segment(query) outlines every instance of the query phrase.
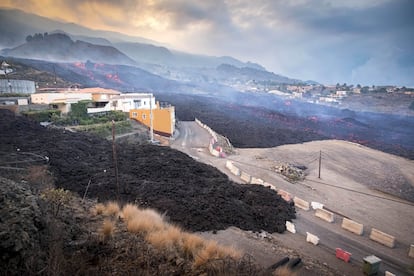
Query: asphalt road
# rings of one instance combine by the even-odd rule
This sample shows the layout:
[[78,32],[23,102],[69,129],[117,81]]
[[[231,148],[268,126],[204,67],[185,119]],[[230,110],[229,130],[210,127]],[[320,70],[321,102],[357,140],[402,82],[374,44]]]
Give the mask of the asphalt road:
[[[406,256],[401,255],[406,251],[388,248],[369,240],[366,233],[362,236],[358,236],[344,230],[340,225],[341,217],[336,215],[336,221],[333,223],[326,222],[314,216],[314,211],[308,211],[298,210],[298,218],[294,221],[297,232],[295,235],[286,235],[283,239],[290,238],[295,240],[287,245],[296,245],[300,252],[302,245],[297,241],[299,236],[303,236],[304,244],[307,231],[320,237],[320,243],[315,250],[315,255],[318,256],[317,251],[323,250],[332,255],[338,247],[352,253],[351,261],[354,266],[362,267],[363,257],[374,255],[382,259],[380,270],[383,276],[386,270],[398,275],[410,275],[404,268],[413,265],[414,261]],[[227,174],[233,180],[240,183],[240,179],[229,173],[225,166],[226,159],[211,156],[208,151],[208,144],[210,140],[210,134],[194,122],[180,122],[179,129],[179,133],[171,143],[171,147],[184,152],[196,160],[216,167],[221,171]],[[345,275],[350,275],[356,271],[355,267],[347,269],[347,264],[335,258],[328,264],[331,266],[344,268]],[[252,164],[249,172],[249,164],[244,164],[247,171],[253,175],[259,172],[258,164]]]

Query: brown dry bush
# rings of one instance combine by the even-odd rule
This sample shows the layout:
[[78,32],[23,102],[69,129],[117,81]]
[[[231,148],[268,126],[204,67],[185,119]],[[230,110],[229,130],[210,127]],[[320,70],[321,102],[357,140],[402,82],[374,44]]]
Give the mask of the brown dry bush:
[[166,227],[166,223],[164,221],[162,217],[159,213],[152,209],[147,209],[141,210],[134,206],[136,208],[130,207],[123,209],[123,217],[125,218],[127,226],[127,231],[138,234],[139,233],[148,233],[154,231],[160,230]]
[[157,231],[150,232],[146,235],[145,239],[155,247],[159,249],[172,249],[175,247],[181,251],[182,245],[182,238],[183,234],[181,229],[179,227],[171,225],[167,225],[166,227]]
[[113,215],[114,216],[118,215],[120,211],[120,208],[118,203],[113,201],[110,201],[106,204],[104,214],[109,216]]
[[115,229],[115,223],[109,219],[105,219],[102,225],[100,232],[104,240],[107,240],[112,237],[113,234]]
[[195,234],[187,233],[183,233],[182,238],[182,247],[184,254],[187,258],[189,258],[193,259],[196,253],[203,247],[204,243],[204,239],[200,237]]
[[46,189],[50,189],[53,188],[54,183],[55,179],[48,169],[48,165],[33,165],[35,166],[30,166],[27,171],[26,178],[27,181],[38,191],[42,191]]
[[106,209],[104,204],[100,203],[97,203],[91,210],[91,212],[94,216],[99,215],[104,213],[105,209]]
[[218,245],[216,241],[214,241],[210,240],[205,243],[203,248],[201,250],[196,253],[193,264],[194,267],[199,267],[206,264],[209,260],[213,259],[218,257]]
[[276,276],[296,276],[297,274],[297,273],[293,271],[289,268],[287,266],[283,266],[278,268],[274,271],[273,275]]
[[138,207],[136,205],[132,204],[127,204],[122,208],[121,217],[127,222],[138,215],[139,211]]

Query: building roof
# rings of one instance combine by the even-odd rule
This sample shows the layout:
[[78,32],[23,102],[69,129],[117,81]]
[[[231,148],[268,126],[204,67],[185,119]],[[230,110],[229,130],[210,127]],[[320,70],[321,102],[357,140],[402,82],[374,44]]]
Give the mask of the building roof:
[[82,93],[100,94],[108,94],[115,95],[119,95],[122,93],[119,91],[111,89],[107,89],[98,87],[94,87],[92,88],[85,88],[79,89],[75,92]]

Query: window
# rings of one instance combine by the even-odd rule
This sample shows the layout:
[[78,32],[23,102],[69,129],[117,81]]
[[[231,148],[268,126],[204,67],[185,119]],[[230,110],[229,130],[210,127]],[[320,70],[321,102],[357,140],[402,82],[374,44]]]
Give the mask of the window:
[[141,100],[135,100],[133,101],[134,103],[134,108],[136,109],[140,108],[141,104]]
[[146,118],[146,114],[142,114],[142,119],[145,120]]
[[132,117],[137,117],[137,113],[136,112],[132,112]]

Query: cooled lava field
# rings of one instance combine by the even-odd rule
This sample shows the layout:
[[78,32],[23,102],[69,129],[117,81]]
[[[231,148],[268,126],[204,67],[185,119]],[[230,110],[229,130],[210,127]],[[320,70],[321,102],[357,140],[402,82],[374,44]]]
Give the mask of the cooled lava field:
[[[211,166],[197,162],[185,154],[167,147],[151,145],[135,145],[123,144],[117,146],[117,156],[119,188],[119,198],[121,202],[134,202],[141,206],[154,208],[165,215],[171,222],[176,223],[188,230],[201,231],[225,229],[230,226],[235,226],[245,230],[275,232],[283,232],[285,228],[285,221],[295,219],[295,209],[272,190],[258,185],[240,185],[229,180],[227,176]],[[118,196],[111,142],[88,134],[74,133],[60,129],[46,128],[21,116],[16,116],[10,111],[0,109],[0,163],[10,164],[9,156],[21,153],[32,153],[48,157],[50,169],[57,180],[55,185],[75,192],[83,196],[90,181],[87,197],[96,198],[100,201],[116,200]]]

